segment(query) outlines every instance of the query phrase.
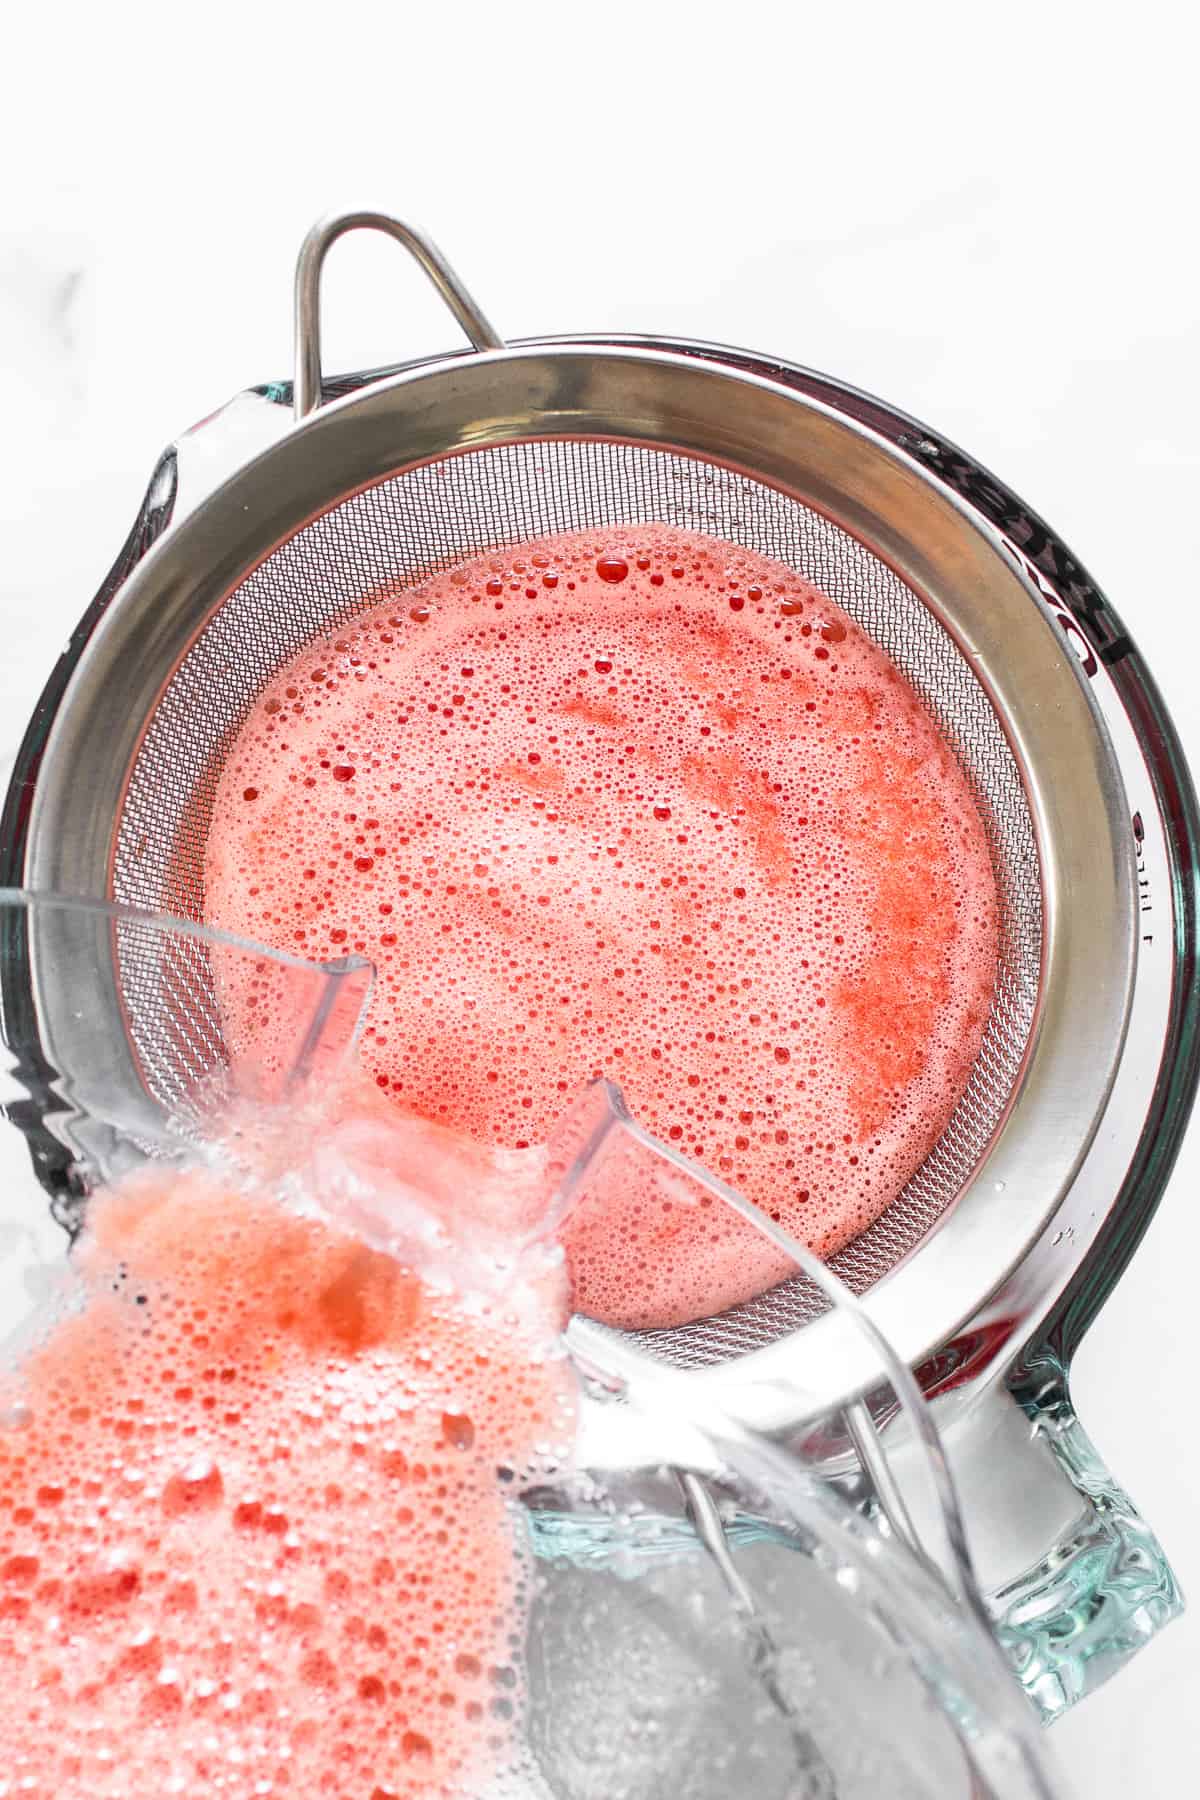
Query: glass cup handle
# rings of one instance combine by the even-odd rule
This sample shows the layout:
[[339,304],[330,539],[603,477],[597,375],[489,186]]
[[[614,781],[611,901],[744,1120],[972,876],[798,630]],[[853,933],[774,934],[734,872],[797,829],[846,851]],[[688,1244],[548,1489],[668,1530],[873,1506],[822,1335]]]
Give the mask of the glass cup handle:
[[959,1425],[944,1433],[986,1602],[998,1640],[1043,1721],[1051,1722],[1100,1685],[1184,1609],[1182,1592],[1157,1540],[1122,1487],[1110,1475],[1072,1408],[1066,1369],[1046,1352],[1027,1368],[1036,1382],[1016,1396],[1003,1388],[989,1391]]

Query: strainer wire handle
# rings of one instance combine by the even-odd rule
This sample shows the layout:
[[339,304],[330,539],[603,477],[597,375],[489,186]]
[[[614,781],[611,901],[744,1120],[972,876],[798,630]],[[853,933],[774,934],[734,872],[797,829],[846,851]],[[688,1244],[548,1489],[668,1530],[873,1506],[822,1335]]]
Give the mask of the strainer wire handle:
[[424,231],[389,214],[369,209],[333,214],[314,225],[303,242],[297,261],[294,296],[295,370],[294,411],[297,423],[321,405],[322,392],[320,301],[320,277],[326,255],[338,238],[355,229],[379,230],[404,246],[420,265],[462,327],[474,348],[479,351],[503,349],[505,344],[444,256]]

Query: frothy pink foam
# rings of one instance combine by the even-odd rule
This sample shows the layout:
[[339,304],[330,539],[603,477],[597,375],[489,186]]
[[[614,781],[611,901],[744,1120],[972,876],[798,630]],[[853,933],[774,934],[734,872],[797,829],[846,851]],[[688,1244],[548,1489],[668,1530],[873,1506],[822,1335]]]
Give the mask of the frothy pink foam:
[[[380,970],[363,1052],[367,1070],[402,1109],[516,1150],[544,1140],[575,1090],[601,1073],[618,1082],[647,1127],[718,1172],[823,1255],[875,1220],[927,1154],[955,1106],[980,1043],[996,977],[997,899],[984,830],[962,771],[901,674],[833,603],[782,566],[711,539],[650,526],[545,540],[453,570],[368,612],[282,669],[247,719],[222,768],[206,865],[206,918],[230,929],[318,959],[362,951]],[[566,1235],[579,1307],[618,1324],[664,1324],[716,1311],[769,1286],[788,1266],[739,1220],[619,1196],[571,1220]]]
[[[513,1312],[428,1281],[324,1219],[296,1219],[269,1197],[196,1173],[143,1176],[94,1202],[78,1262],[87,1294],[81,1312],[60,1322],[0,1393],[10,1424],[0,1435],[0,1793],[38,1800],[260,1795],[299,1800],[394,1800],[417,1795],[482,1792],[511,1751],[523,1701],[516,1652],[524,1629],[524,1569],[508,1507],[536,1445],[562,1444],[573,1428],[566,1366],[544,1350],[562,1321],[562,1290],[550,1271]],[[447,1151],[430,1133],[387,1158],[436,1170]]]

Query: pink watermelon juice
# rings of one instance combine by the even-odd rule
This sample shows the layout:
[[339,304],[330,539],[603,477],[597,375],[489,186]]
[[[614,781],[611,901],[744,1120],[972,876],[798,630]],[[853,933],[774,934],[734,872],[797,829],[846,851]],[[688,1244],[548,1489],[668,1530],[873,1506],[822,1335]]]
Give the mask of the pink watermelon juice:
[[[711,539],[650,526],[552,539],[485,557],[376,605],[281,669],[246,720],[222,768],[205,873],[209,921],[316,959],[361,951],[380,971],[362,1052],[368,1073],[397,1107],[491,1145],[534,1150],[588,1079],[610,1076],[645,1126],[722,1176],[821,1254],[833,1252],[877,1218],[928,1153],[958,1100],[979,1047],[996,979],[997,897],[984,828],[961,769],[905,678],[834,603],[782,566]],[[639,1193],[583,1207],[564,1231],[578,1307],[612,1323],[657,1326],[717,1311],[768,1287],[788,1265],[743,1222]]]
[[[371,1246],[327,1211],[301,1219],[278,1202],[268,1181],[249,1187],[203,1171],[145,1174],[94,1200],[75,1262],[83,1297],[0,1384],[0,1795],[33,1800],[158,1800],[171,1795],[292,1800],[407,1800],[414,1795],[480,1795],[518,1752],[523,1694],[519,1656],[529,1576],[512,1505],[527,1471],[573,1435],[573,1389],[555,1342],[566,1312],[560,1254],[493,1291],[446,1277],[463,1248],[446,1235],[436,1276]],[[387,1162],[393,1204],[429,1206],[439,1187],[471,1173],[427,1126],[418,1139],[376,1134],[363,1155],[360,1118],[322,1134],[325,1170],[345,1131],[354,1181]],[[309,1197],[322,1200],[325,1177],[314,1162],[304,1174]],[[416,1182],[407,1189],[397,1173],[408,1160]],[[476,1270],[481,1227],[470,1221]]]

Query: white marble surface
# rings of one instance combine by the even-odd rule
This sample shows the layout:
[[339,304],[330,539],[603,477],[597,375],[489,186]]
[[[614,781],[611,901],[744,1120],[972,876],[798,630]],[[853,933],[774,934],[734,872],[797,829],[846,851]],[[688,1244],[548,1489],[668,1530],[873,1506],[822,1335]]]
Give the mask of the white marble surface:
[[[308,222],[331,205],[378,202],[428,223],[503,331],[631,327],[745,343],[836,372],[924,416],[993,467],[1049,517],[1110,593],[1149,658],[1194,758],[1200,763],[1194,528],[1200,401],[1200,302],[1195,245],[1194,49],[1182,7],[1150,0],[1111,26],[1094,6],[770,8],[753,0],[720,12],[614,1],[599,14],[558,7],[325,9],[108,7],[9,25],[0,209],[0,625],[0,755],[16,741],[47,668],[120,543],[160,446],[242,385],[288,372],[291,258]],[[1193,1425],[1200,1127],[1134,1265],[1085,1346],[1076,1373],[1077,1401],[1093,1435],[1160,1533],[1186,1586],[1200,1596],[1200,1436]],[[1190,1791],[1200,1611],[1174,1626],[1104,1693],[1056,1728],[1055,1743],[1080,1795],[1112,1800]],[[327,281],[329,364],[350,368],[452,344],[454,328],[390,245],[345,246]]]

